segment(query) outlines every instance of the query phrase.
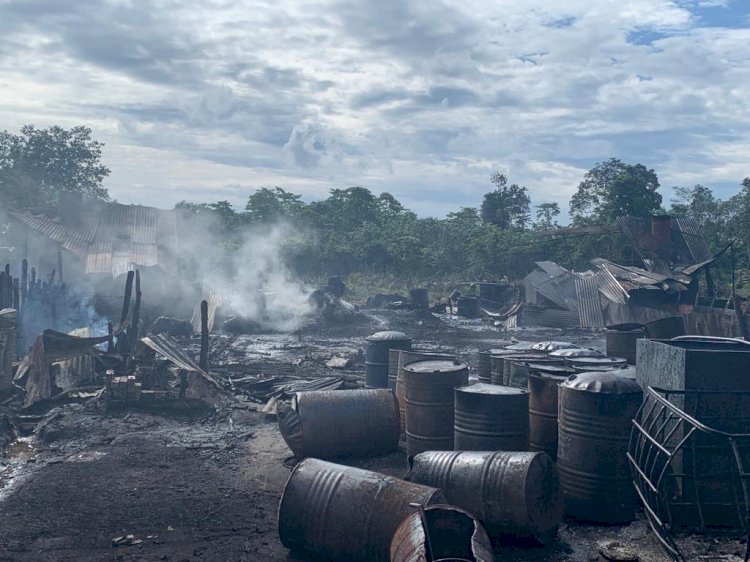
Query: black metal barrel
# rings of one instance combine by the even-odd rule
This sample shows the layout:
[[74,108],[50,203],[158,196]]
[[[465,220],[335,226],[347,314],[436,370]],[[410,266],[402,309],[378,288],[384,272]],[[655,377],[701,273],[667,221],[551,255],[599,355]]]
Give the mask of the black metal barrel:
[[474,385],[455,388],[454,449],[460,451],[524,451],[528,449],[529,429],[529,394],[527,390],[491,384],[480,383]]
[[404,379],[406,411],[406,443],[407,453],[411,455],[430,450],[452,450],[454,442],[454,388],[468,384],[468,365],[458,361],[429,360],[410,363],[404,366]]
[[547,364],[557,366],[564,366],[565,361],[559,358],[552,357],[545,355],[546,356],[530,359],[516,360],[506,361],[504,366],[505,370],[506,385],[527,389],[527,381],[529,374],[529,363],[532,361],[537,364]]
[[395,532],[390,549],[390,562],[444,561],[449,562],[491,562],[495,560],[490,540],[480,522],[469,513],[457,507],[446,505],[427,506],[422,513],[413,513],[404,520]]
[[[406,422],[405,413],[406,405],[405,401],[404,374],[403,367],[408,364],[419,361],[430,360],[437,360],[452,361],[456,359],[453,355],[440,353],[435,350],[411,350],[407,351],[403,350],[397,350],[398,356],[396,366],[395,394],[398,402],[399,407],[401,430],[401,438],[404,439],[406,428]],[[389,370],[391,368],[389,363]]]
[[557,419],[558,413],[558,385],[563,382],[574,372],[571,368],[533,363],[529,365],[530,374],[528,378],[529,400],[529,448],[533,451],[542,451],[548,454],[553,461],[557,458],[558,431]]
[[366,337],[367,345],[365,359],[365,370],[366,384],[367,388],[388,388],[389,349],[407,350],[411,349],[412,340],[403,333],[395,331],[381,331]]
[[503,385],[507,385],[509,373],[509,367],[506,373],[506,361],[519,360],[529,360],[542,359],[546,358],[546,354],[517,351],[506,349],[499,354],[491,356],[491,376],[492,384]]
[[646,337],[643,328],[630,324],[626,325],[609,327],[605,332],[606,346],[606,356],[623,357],[627,359],[627,362],[634,365],[636,362],[636,344],[637,340]]
[[633,520],[636,500],[630,472],[626,456],[633,419],[641,405],[642,391],[634,380],[618,375],[614,371],[583,373],[576,375],[559,385],[558,418],[558,447],[557,464],[562,487],[566,514],[579,519],[604,523],[621,523]]
[[278,523],[281,542],[286,548],[307,553],[319,559],[335,562],[381,562],[388,559],[391,540],[396,530],[403,520],[418,509],[410,504],[428,505],[445,503],[445,498],[439,490],[381,474],[313,459],[306,459],[295,467],[285,486],[279,508]]
[[674,317],[669,317],[656,320],[644,324],[645,333],[647,338],[652,339],[670,339],[685,335],[686,331],[682,317],[676,316]]
[[479,316],[479,300],[477,297],[467,296],[462,296],[457,298],[457,315],[468,318],[475,318]]
[[279,428],[283,438],[297,458],[314,457],[324,459],[330,459],[349,456],[374,456],[394,452],[398,447],[400,428],[398,405],[392,392],[387,389],[360,389],[356,390],[319,391],[300,392],[295,394],[290,409],[279,405],[278,420]]
[[429,307],[429,294],[428,289],[424,288],[416,288],[410,290],[410,299],[412,306],[420,310],[427,310]]
[[504,350],[503,345],[510,345],[512,342],[498,342],[500,345],[494,349],[480,350],[478,354],[478,378],[480,382],[490,383],[492,382],[491,369],[491,356],[501,354]]
[[543,542],[554,536],[560,523],[563,513],[562,499],[557,472],[554,464],[545,453],[519,452],[449,452],[429,451],[413,457],[409,479],[414,482],[436,487],[442,490],[448,501],[474,514],[483,524],[491,536],[504,535],[533,538]]

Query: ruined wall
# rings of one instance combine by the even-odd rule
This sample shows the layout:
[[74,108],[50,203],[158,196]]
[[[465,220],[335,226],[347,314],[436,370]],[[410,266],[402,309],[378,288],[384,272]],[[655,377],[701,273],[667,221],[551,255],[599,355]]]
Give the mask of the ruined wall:
[[12,309],[5,309],[0,312],[0,392],[10,388],[12,384],[12,365],[16,357],[16,345],[17,341],[16,334],[16,311]]

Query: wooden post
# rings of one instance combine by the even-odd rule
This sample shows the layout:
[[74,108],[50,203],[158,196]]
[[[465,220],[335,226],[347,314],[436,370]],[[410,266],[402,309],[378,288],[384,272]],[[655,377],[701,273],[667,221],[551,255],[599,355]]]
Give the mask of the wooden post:
[[134,271],[128,271],[123,302],[122,309],[120,324],[120,328],[125,325],[127,318],[129,310],[132,292],[134,276]]
[[60,283],[63,283],[64,279],[63,274],[63,260],[62,253],[60,249],[58,249],[57,252],[57,262],[58,278]]
[[13,278],[13,308],[18,312],[20,305],[20,293],[19,282],[18,278]]
[[200,360],[199,365],[202,370],[207,372],[208,368],[208,353],[209,341],[208,318],[208,304],[206,300],[201,300],[201,337]]
[[135,270],[135,302],[133,310],[132,323],[129,330],[129,334],[131,334],[130,343],[131,349],[135,349],[139,336],[139,320],[141,304],[141,299],[142,295],[141,290],[140,274],[139,270]]
[[[24,258],[22,261],[21,282],[20,290],[21,294],[21,306],[23,310],[26,304],[26,300],[28,295],[28,260]],[[19,317],[22,315],[19,311]]]
[[114,331],[114,327],[112,323],[108,321],[108,336],[107,349],[107,353],[112,353],[115,351],[114,342],[114,337],[113,335]]

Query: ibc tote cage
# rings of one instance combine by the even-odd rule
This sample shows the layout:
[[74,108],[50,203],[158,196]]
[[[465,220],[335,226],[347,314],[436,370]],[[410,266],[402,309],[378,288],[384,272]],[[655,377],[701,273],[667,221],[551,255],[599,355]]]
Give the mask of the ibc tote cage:
[[644,401],[634,420],[627,456],[631,467],[634,485],[650,525],[662,546],[674,560],[682,562],[686,560],[678,544],[679,532],[744,534],[746,542],[744,562],[750,558],[749,488],[750,448],[750,433],[737,431],[750,429],[750,392],[671,390],[649,387],[644,396]]

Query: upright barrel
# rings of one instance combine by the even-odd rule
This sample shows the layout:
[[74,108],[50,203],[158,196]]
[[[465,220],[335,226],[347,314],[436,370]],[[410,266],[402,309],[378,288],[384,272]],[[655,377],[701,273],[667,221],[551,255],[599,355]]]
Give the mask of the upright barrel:
[[650,339],[670,339],[681,336],[686,335],[686,331],[683,318],[678,316],[659,319],[649,322],[644,325],[645,335]]
[[350,456],[374,456],[394,452],[398,447],[400,428],[398,406],[393,393],[387,389],[358,389],[357,390],[313,391],[295,393],[290,407],[279,406],[278,419],[279,428],[284,440],[298,459],[309,457],[328,459]]
[[479,518],[491,536],[504,535],[532,538],[544,542],[555,535],[563,514],[563,506],[558,477],[554,464],[545,453],[519,452],[449,452],[431,451],[416,455],[413,459],[409,478],[413,482],[436,487],[442,491],[449,502],[465,509]]
[[505,362],[505,375],[507,385],[527,389],[527,381],[529,374],[529,365],[532,361],[537,364],[546,364],[558,366],[564,366],[565,361],[559,358],[545,356],[532,359],[524,359],[519,361],[513,360]]
[[614,371],[583,373],[576,375],[559,385],[558,438],[558,451],[557,464],[562,487],[566,514],[579,519],[604,523],[623,523],[633,520],[636,501],[630,470],[626,456],[633,420],[641,404],[643,392],[634,380],[618,375]]
[[545,354],[519,351],[506,348],[497,353],[492,355],[490,359],[491,371],[491,380],[492,384],[503,385],[507,385],[507,380],[505,374],[505,362],[506,358],[513,359],[524,359],[522,358],[535,359],[544,358]]
[[424,288],[415,288],[410,290],[410,300],[413,307],[419,310],[427,310],[429,307],[429,294],[428,289]]
[[366,384],[367,388],[388,388],[389,350],[393,349],[406,350],[411,349],[411,339],[407,337],[404,333],[395,331],[382,331],[372,334],[366,338],[367,344],[365,360],[365,368]]
[[406,407],[406,446],[408,455],[413,455],[430,450],[452,450],[454,442],[454,388],[468,384],[468,365],[459,361],[429,360],[411,363],[404,366],[405,397]]
[[278,523],[281,542],[287,548],[308,553],[320,559],[336,562],[349,562],[353,561],[376,562],[388,560],[390,543],[395,531],[405,518],[416,511],[413,503],[426,506],[445,502],[443,494],[437,489],[404,481],[385,475],[310,458],[303,461],[296,466],[286,483],[279,508]]
[[468,512],[456,507],[447,505],[434,505],[428,507],[421,513],[413,513],[404,520],[394,534],[390,550],[390,562],[414,562],[430,560],[452,562],[491,562],[495,560],[490,540],[480,522]]
[[613,357],[622,357],[626,358],[627,362],[634,365],[636,362],[636,344],[637,340],[645,337],[645,333],[642,327],[637,327],[631,324],[610,327],[605,331],[606,349],[606,355]]
[[615,369],[622,369],[628,366],[628,360],[623,357],[606,356],[604,357],[571,357],[565,358],[565,364],[579,372],[609,371]]
[[479,316],[479,300],[477,297],[469,296],[460,296],[457,300],[457,315],[468,318],[475,318]]
[[543,451],[553,460],[557,459],[558,432],[557,418],[558,414],[558,385],[563,382],[574,372],[571,368],[533,363],[529,365],[530,374],[527,381],[529,392],[529,447],[531,451]]
[[491,384],[480,383],[469,386],[457,387],[455,393],[454,449],[460,451],[524,451],[528,449],[529,429],[529,394],[527,390]]
[[439,360],[452,361],[456,358],[448,354],[437,353],[433,350],[412,350],[408,351],[402,350],[398,350],[397,369],[396,367],[397,376],[395,384],[395,394],[398,402],[400,415],[401,433],[402,441],[405,435],[406,427],[405,407],[406,408],[405,398],[404,377],[403,367],[410,363],[426,360]]
[[480,382],[488,383],[492,383],[491,368],[491,356],[502,353],[505,349],[501,346],[507,344],[509,345],[512,342],[496,342],[502,344],[494,349],[479,350],[478,357],[478,378]]

